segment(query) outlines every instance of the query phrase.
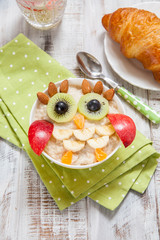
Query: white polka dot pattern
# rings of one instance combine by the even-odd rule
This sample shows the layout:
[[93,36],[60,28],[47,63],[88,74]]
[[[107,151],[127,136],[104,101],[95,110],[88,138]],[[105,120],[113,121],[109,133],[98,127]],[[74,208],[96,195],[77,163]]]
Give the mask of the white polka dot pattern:
[[[10,53],[11,60],[7,62],[8,72],[4,79],[6,84],[2,88],[3,94],[5,95],[9,94],[10,90],[10,84],[15,80],[15,87],[14,91],[15,99],[13,98],[11,101],[13,111],[17,110],[20,105],[19,100],[23,93],[23,96],[25,101],[21,101],[21,108],[19,112],[20,124],[24,125],[28,118],[27,114],[30,110],[32,105],[32,100],[35,96],[35,89],[40,88],[39,90],[42,91],[48,86],[48,83],[52,77],[52,62],[54,65],[54,60],[49,59],[50,57],[44,59],[39,51],[35,53],[34,52],[34,56],[29,52],[26,49],[31,47],[31,43],[27,41],[22,55],[23,60],[18,67],[15,60],[19,56],[19,52],[13,47]],[[94,175],[98,179],[98,175],[104,178],[106,173],[108,173],[108,169],[104,166],[98,169],[100,170],[95,173],[94,168],[89,168],[85,170],[87,174],[84,179],[82,179],[82,183],[87,187],[86,194],[92,198],[92,192],[87,192],[90,191],[90,183],[94,183],[93,178],[89,177]],[[103,203],[98,197],[95,197],[95,201],[103,205],[106,201],[110,206],[115,200],[115,196],[111,193],[112,187],[112,182],[110,182],[106,179],[103,183],[103,187],[102,188],[105,193],[105,199]],[[63,198],[63,192],[68,191],[64,184],[68,181],[68,176],[65,171],[59,174],[61,179],[59,187],[60,189],[56,196],[56,200],[60,206],[65,202],[65,195]],[[125,182],[123,181],[123,177],[125,174],[122,169],[120,174],[124,174],[116,179],[115,185],[118,190],[119,196],[121,200],[126,196],[127,192],[125,192]],[[77,191],[73,188],[81,184],[81,180],[79,175],[77,176],[73,174],[70,180],[71,185],[72,189],[71,194],[77,196]],[[125,170],[128,166],[128,159],[126,165],[120,164],[125,162],[121,154],[117,153],[118,156],[114,157],[113,160],[117,166],[121,165]],[[56,75],[54,79],[56,80],[63,79],[63,71],[57,68],[55,68]],[[138,188],[141,183],[134,175],[129,181]],[[4,123],[3,127],[6,132],[6,137],[7,141],[12,140],[8,133],[10,126]],[[44,160],[39,163],[39,167],[42,171],[46,171],[48,165]],[[46,181],[49,187],[50,188],[54,187],[55,183],[51,176]],[[136,144],[130,146],[130,152],[134,152],[138,146]],[[15,132],[20,133],[20,129],[15,125],[13,128]],[[73,195],[68,201],[71,206],[77,200],[72,201]],[[33,57],[33,66],[29,67],[30,57]],[[17,66],[19,71],[14,80],[14,74],[11,73],[17,70]],[[9,112],[5,112],[6,115],[10,120],[12,117]],[[137,100],[132,104],[135,104],[137,109],[140,110]],[[137,154],[143,154],[143,149],[139,150],[139,152],[137,148]],[[44,72],[42,72],[42,68],[40,68],[43,60],[44,67]],[[147,112],[146,115],[149,115],[149,111],[148,107],[144,107]],[[128,95],[125,95],[124,98],[130,102]],[[144,168],[146,164],[140,163],[140,167]],[[16,39],[14,45],[18,45],[18,39]],[[29,71],[32,77],[28,77]],[[26,90],[23,89],[22,86],[25,86]],[[156,120],[152,120],[153,124]],[[49,161],[50,167],[52,163]],[[3,51],[0,51],[4,56]],[[107,180],[109,183],[107,185]],[[24,147],[24,144],[21,145]]]
[[140,99],[135,96],[126,89],[122,87],[121,86],[118,90],[118,94],[120,95],[129,103],[139,111],[150,120],[154,123],[160,123],[160,114],[158,113],[154,110],[141,101]]

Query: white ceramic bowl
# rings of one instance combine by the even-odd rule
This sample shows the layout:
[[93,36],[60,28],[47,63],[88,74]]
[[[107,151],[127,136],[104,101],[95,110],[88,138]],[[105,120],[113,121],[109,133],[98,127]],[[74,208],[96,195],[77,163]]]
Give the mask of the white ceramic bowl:
[[[121,142],[119,142],[119,144],[110,155],[106,156],[108,157],[102,161],[91,164],[85,165],[72,165],[64,164],[51,157],[46,153],[43,150],[42,154],[51,161],[63,167],[73,169],[84,169],[97,166],[97,165],[101,164],[113,155],[119,148],[121,144]],[[69,85],[77,85],[81,86],[82,82],[84,78],[69,78]],[[117,104],[119,112],[123,114],[125,113],[125,111],[122,103],[116,95],[114,95],[114,100]],[[32,110],[31,108],[30,119],[30,125],[33,121],[33,119],[34,113],[38,103],[38,98],[33,105]],[[92,89],[98,80],[91,80],[87,79],[92,87]],[[56,85],[58,88],[63,80],[56,83]],[[103,86],[105,92],[108,88],[105,86]],[[48,87],[47,89],[42,92],[47,93]]]

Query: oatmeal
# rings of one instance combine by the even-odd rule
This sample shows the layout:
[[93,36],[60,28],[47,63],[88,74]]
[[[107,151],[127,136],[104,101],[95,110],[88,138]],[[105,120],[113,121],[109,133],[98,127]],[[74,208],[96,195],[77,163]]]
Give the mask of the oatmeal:
[[[116,102],[112,99],[111,101],[107,101],[103,96],[96,93],[89,93],[84,96],[81,86],[72,85],[68,87],[67,93],[57,93],[55,96],[60,98],[63,94],[67,94],[63,96],[66,97],[67,95],[67,100],[63,101],[59,100],[58,105],[56,102],[54,109],[58,111],[69,111],[61,123],[62,114],[63,113],[59,112],[59,119],[57,115],[52,113],[53,109],[49,105],[51,101],[54,97],[51,97],[48,105],[44,105],[39,101],[35,110],[34,114],[33,121],[38,120],[46,120],[53,123],[54,127],[53,133],[44,150],[49,156],[57,161],[62,162],[62,157],[68,152],[72,152],[72,156],[71,165],[84,165],[91,164],[97,162],[96,154],[95,153],[96,149],[100,149],[107,156],[111,154],[119,144],[119,138],[116,133],[106,115],[106,110],[108,114],[109,113],[119,113],[118,107]],[[77,120],[80,114],[80,121],[84,120],[84,124],[81,129],[77,127],[76,118],[77,117]],[[74,100],[76,106],[77,104],[76,111],[72,106],[66,107],[65,102],[72,102]],[[72,112],[74,112],[74,115],[71,120],[68,121]],[[97,118],[101,118],[102,113],[104,117],[98,121]],[[83,100],[86,106],[82,105]],[[59,120],[53,120],[53,118],[57,118]],[[57,92],[60,91],[58,87]],[[87,108],[90,109],[86,111],[86,107]],[[84,115],[83,117],[83,111],[85,111]],[[101,105],[99,108],[99,102]],[[89,113],[91,115],[88,117]],[[52,105],[53,107],[54,101]],[[68,120],[65,122],[63,121]]]

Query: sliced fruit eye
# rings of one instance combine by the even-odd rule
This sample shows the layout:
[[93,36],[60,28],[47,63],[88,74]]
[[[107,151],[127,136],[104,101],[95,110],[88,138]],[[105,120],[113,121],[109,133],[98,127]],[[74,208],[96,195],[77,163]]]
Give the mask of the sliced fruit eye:
[[73,118],[77,111],[77,105],[74,99],[70,94],[64,93],[56,93],[52,98],[51,97],[47,106],[47,112],[49,117],[56,122],[67,122],[71,120]]
[[68,104],[66,102],[60,101],[56,103],[55,107],[54,111],[55,110],[57,114],[63,114],[67,112],[68,108]]
[[108,113],[109,108],[108,103],[108,102],[105,98],[100,95],[96,93],[90,93],[83,95],[80,99],[78,105],[78,111],[82,114],[88,119],[93,120],[99,120],[105,117]]
[[89,101],[87,104],[88,109],[93,112],[100,110],[101,106],[100,102],[96,99],[92,99],[94,100]]

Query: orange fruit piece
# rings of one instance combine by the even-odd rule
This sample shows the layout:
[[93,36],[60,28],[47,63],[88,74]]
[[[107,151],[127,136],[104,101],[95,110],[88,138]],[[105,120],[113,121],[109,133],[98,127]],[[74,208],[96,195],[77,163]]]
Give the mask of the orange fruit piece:
[[95,151],[95,153],[97,161],[101,161],[105,159],[107,156],[107,154],[103,151],[101,150],[103,149],[97,148]]
[[72,160],[72,151],[68,151],[62,156],[61,161],[62,163],[67,164],[71,164]]
[[73,119],[75,124],[76,124],[77,128],[82,129],[83,129],[85,120],[83,115],[79,114],[78,114],[76,115],[75,115]]

